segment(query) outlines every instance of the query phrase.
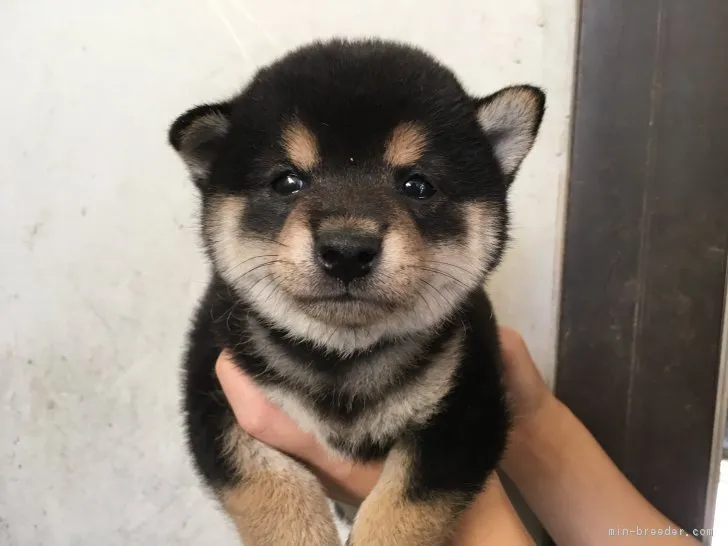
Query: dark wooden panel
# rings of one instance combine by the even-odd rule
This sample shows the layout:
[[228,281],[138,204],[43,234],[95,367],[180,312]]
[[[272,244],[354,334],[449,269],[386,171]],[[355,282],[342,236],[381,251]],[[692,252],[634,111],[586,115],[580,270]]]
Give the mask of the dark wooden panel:
[[577,70],[571,180],[568,203],[556,393],[577,413],[625,473],[652,502],[678,524],[689,529],[703,527],[718,374],[728,228],[728,6],[727,0],[583,0]]

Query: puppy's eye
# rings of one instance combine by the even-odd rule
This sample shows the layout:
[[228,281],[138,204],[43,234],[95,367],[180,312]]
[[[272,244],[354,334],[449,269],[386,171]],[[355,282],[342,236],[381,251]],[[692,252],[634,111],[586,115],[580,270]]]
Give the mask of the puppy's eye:
[[438,191],[426,180],[420,176],[411,176],[404,184],[402,188],[403,193],[408,197],[420,200],[425,200],[430,198]]
[[274,191],[279,194],[285,196],[294,194],[304,189],[307,185],[307,183],[299,177],[292,173],[288,173],[281,176],[274,181],[272,185]]

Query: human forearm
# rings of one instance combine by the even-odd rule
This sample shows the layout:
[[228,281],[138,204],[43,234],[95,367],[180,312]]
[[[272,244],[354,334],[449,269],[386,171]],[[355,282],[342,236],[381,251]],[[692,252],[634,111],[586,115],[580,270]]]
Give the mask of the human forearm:
[[[649,504],[618,469],[584,426],[567,407],[551,396],[540,412],[527,423],[520,423],[514,432],[509,450],[504,462],[504,469],[518,486],[530,506],[556,542],[562,546],[594,546],[614,543],[614,533],[626,530],[636,532],[620,537],[620,544],[643,544],[651,538],[638,533],[637,529],[649,532],[670,529],[680,533],[676,526]],[[660,544],[686,544],[692,541],[685,536],[666,536],[659,536]]]

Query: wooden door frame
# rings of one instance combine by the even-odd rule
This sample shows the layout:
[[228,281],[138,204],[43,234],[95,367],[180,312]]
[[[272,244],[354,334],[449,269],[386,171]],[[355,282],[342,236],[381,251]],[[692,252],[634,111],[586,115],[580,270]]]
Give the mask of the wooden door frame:
[[566,225],[555,392],[586,425],[625,474],[653,504],[684,529],[701,529],[712,519],[715,457],[715,411],[724,407],[719,395],[728,237],[728,2],[724,0],[582,0],[580,10],[570,173],[566,211]]

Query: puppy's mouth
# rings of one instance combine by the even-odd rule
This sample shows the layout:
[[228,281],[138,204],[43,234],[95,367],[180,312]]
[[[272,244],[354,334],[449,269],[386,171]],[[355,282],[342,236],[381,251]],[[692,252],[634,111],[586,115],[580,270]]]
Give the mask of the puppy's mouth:
[[338,290],[322,293],[304,295],[298,294],[292,297],[302,310],[314,318],[329,324],[352,327],[364,326],[380,320],[397,309],[399,304],[389,299],[349,287],[345,287]]
[[340,291],[321,295],[305,295],[297,296],[296,299],[302,303],[306,304],[327,303],[335,304],[338,303],[357,303],[388,306],[392,304],[384,299],[361,293],[360,291],[356,291],[346,288]]
[[309,305],[328,305],[334,308],[338,306],[349,307],[353,305],[376,307],[385,310],[391,310],[397,307],[395,303],[385,298],[365,293],[361,291],[346,288],[339,291],[324,294],[308,295],[297,295],[293,298],[304,306]]

